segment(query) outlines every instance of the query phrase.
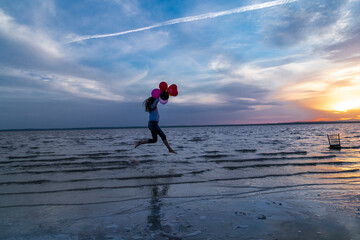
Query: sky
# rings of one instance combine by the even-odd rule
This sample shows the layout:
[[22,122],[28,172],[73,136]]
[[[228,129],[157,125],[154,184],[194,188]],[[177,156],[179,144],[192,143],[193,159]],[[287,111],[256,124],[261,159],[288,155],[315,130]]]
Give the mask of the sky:
[[176,0],[0,0],[0,129],[110,127],[147,126],[148,116],[141,104],[162,81],[178,85],[178,96],[170,98],[166,105],[159,104],[160,126],[226,124],[241,124],[360,119],[360,0],[227,0]]

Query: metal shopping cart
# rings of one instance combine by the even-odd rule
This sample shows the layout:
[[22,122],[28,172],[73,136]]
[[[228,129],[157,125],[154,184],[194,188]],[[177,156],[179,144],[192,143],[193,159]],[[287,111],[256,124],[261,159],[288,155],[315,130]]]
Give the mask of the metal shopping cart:
[[329,134],[327,135],[330,147],[330,149],[341,149],[340,134]]

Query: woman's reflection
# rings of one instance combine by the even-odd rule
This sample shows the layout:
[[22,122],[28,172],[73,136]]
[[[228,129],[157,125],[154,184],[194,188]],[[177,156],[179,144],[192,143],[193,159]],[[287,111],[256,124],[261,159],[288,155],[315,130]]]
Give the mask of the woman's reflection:
[[148,218],[149,229],[153,231],[158,230],[162,230],[161,221],[160,211],[162,206],[161,197],[167,196],[167,192],[169,187],[168,185],[161,186],[155,185],[152,188],[152,192],[150,204],[151,204],[151,210],[150,214]]

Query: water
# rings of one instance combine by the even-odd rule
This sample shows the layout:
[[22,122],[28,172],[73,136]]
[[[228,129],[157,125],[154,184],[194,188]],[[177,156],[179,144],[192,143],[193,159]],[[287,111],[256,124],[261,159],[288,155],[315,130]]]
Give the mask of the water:
[[[360,124],[307,124],[301,125],[282,125],[164,128],[170,144],[178,154],[169,154],[161,141],[151,145],[142,145],[134,149],[137,140],[151,137],[148,129],[71,130],[0,132],[0,239],[169,239],[173,238],[208,239],[218,234],[211,226],[222,224],[231,230],[227,238],[243,236],[237,229],[247,230],[259,234],[253,236],[271,240],[268,233],[278,234],[267,227],[257,231],[258,225],[238,225],[242,221],[260,221],[258,215],[264,215],[267,221],[280,222],[282,217],[291,220],[291,212],[298,217],[303,213],[306,222],[310,215],[324,220],[332,210],[335,217],[340,211],[347,219],[346,227],[336,220],[335,226],[343,231],[341,236],[356,237],[360,210]],[[343,147],[340,151],[329,149],[327,134],[340,133]],[[335,234],[328,229],[328,234]],[[320,234],[317,229],[314,234]]]

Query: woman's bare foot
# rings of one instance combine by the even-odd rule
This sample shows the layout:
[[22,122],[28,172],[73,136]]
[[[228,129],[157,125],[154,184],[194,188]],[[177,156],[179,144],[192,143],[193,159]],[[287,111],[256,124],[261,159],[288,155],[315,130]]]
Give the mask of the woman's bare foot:
[[138,141],[134,148],[137,148],[140,144],[141,146],[141,141]]
[[178,153],[173,150],[169,150],[170,154],[171,153],[177,154]]

